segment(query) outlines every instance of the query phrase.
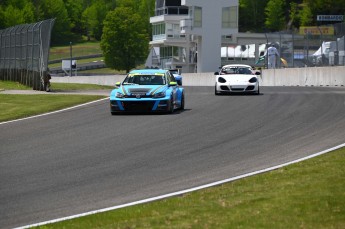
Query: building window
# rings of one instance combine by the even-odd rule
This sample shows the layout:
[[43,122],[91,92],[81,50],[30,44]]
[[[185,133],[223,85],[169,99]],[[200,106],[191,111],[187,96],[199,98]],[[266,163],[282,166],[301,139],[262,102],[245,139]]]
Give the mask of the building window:
[[200,7],[195,7],[194,10],[194,27],[202,27],[202,8]]
[[226,7],[222,9],[222,28],[238,28],[238,10],[237,6],[233,6],[231,7]]
[[164,47],[160,47],[160,57],[164,59],[166,59],[171,58],[175,56],[175,57],[177,56],[178,58],[179,48],[180,47],[170,46],[166,46]]
[[165,34],[165,25],[164,23],[160,23],[158,24],[154,24],[153,27],[152,31],[153,35],[160,35]]
[[166,25],[164,23],[160,23],[158,24],[153,24],[152,27],[152,40],[155,41],[165,39],[166,35]]

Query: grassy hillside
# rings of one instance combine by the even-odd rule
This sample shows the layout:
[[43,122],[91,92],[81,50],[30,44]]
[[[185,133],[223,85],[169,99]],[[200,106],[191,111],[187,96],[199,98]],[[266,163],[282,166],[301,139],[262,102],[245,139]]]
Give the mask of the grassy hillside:
[[[101,54],[102,52],[100,46],[100,42],[84,42],[86,43],[72,44],[72,56],[74,57],[92,55],[97,54]],[[71,48],[70,44],[66,44],[66,46],[51,47],[50,50],[49,60],[65,59],[69,59],[70,58],[70,54]]]

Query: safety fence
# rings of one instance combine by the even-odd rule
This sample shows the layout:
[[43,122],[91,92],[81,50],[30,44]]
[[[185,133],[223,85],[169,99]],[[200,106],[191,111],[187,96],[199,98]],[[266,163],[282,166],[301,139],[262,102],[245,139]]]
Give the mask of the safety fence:
[[48,67],[51,32],[55,19],[50,19],[35,23],[19,25],[2,30],[0,30],[0,80],[12,81],[20,83],[31,87],[35,90],[44,90],[44,82]]
[[337,23],[334,24],[310,27],[301,27],[298,32],[290,32],[266,33],[267,42],[267,46],[273,45],[277,48],[282,60],[277,63],[278,67],[297,67],[330,66],[345,66],[345,23]]

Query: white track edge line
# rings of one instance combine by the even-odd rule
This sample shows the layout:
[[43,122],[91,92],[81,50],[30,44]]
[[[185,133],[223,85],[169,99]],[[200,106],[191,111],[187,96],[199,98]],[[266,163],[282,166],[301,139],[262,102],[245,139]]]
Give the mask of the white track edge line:
[[211,183],[196,187],[167,194],[145,199],[124,204],[106,208],[101,209],[87,212],[70,216],[42,222],[25,226],[14,228],[15,229],[23,229],[45,225],[58,222],[90,215],[104,212],[118,209],[140,204],[146,203],[171,197],[180,195],[199,190],[219,185],[230,182],[236,180],[263,173],[274,170],[293,164],[315,157],[319,156],[338,149],[345,147],[345,143],[339,145],[325,150],[305,157],[275,166],[260,170],[238,176]]
[[28,117],[24,118],[17,119],[3,122],[0,122],[0,125],[5,124],[21,121],[31,119],[48,115],[58,113],[65,111],[74,109],[80,107],[95,103],[104,100],[109,99],[109,97],[108,97],[106,98],[105,98],[89,102],[77,105],[67,108],[55,111],[45,113]]

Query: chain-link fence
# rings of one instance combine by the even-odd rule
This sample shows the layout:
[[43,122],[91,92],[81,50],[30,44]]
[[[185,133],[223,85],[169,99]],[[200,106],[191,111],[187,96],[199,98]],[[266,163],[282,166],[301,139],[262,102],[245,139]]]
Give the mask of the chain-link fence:
[[325,25],[317,27],[301,27],[299,33],[288,32],[270,33],[266,33],[267,42],[267,46],[274,45],[278,50],[282,61],[277,62],[278,67],[297,67],[328,66],[345,66],[345,23],[336,23],[338,24]]
[[48,63],[50,44],[51,32],[55,19],[50,19],[31,24],[25,24],[12,27],[2,30],[0,30],[0,80],[15,81],[31,87],[35,90],[44,90],[44,82],[48,67]]

